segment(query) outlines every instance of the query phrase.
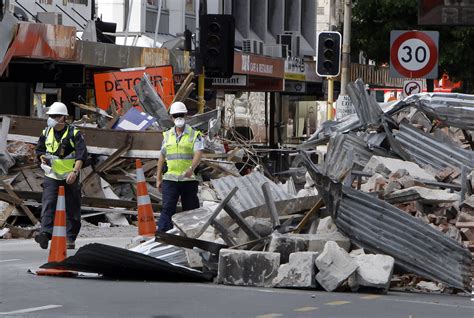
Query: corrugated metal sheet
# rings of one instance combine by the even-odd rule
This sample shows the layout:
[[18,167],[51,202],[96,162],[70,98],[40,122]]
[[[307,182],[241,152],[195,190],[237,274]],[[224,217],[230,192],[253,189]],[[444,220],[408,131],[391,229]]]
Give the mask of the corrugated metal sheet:
[[319,192],[322,196],[327,208],[331,213],[338,228],[356,244],[372,252],[390,255],[395,259],[397,265],[408,271],[426,278],[441,282],[445,285],[467,291],[471,290],[470,279],[471,256],[468,249],[449,237],[401,210],[381,200],[364,193],[342,185],[321,174],[319,170],[311,161],[308,155],[303,154],[307,168],[315,182]]
[[434,138],[430,135],[425,133],[409,124],[402,122],[399,131],[394,131],[396,140],[398,140],[403,148],[411,157],[417,163],[423,167],[430,166],[436,169],[441,170],[448,167],[452,167],[461,170],[464,165],[474,170],[474,153],[453,145],[441,142]]
[[108,277],[168,281],[207,281],[212,279],[212,275],[208,273],[203,273],[193,269],[178,265],[174,265],[165,261],[146,255],[121,248],[96,243],[92,243],[80,248],[75,255],[68,257],[64,261],[48,263],[41,266],[41,268],[54,268],[65,269],[84,272],[98,273]]
[[395,258],[396,264],[408,271],[429,279],[441,282],[445,285],[467,291],[471,289],[471,275],[470,271],[471,263],[471,256],[469,250],[443,233],[434,229],[421,221],[385,202],[362,192],[343,186],[341,202],[334,214],[336,226],[356,244],[372,252],[390,255]]
[[340,134],[331,138],[328,147],[328,151],[326,155],[324,163],[322,167],[323,174],[328,176],[334,180],[340,180],[340,177],[347,171],[352,168],[354,163],[360,170],[364,167],[373,155],[372,151],[368,149],[366,141],[351,134]]
[[381,108],[374,98],[367,93],[366,88],[364,82],[360,79],[358,79],[354,82],[352,82],[347,85],[347,90],[356,111],[360,121],[365,126],[376,126],[380,124],[381,119],[383,112]]
[[444,124],[454,127],[470,130],[474,130],[474,95],[447,93],[422,93],[407,97],[404,102],[408,104],[413,104],[427,115],[431,119],[441,120]]
[[265,201],[261,187],[263,183],[267,182],[269,183],[273,199],[277,201],[292,199],[292,196],[285,192],[269,179],[260,173],[256,172],[242,177],[237,177],[229,176],[217,179],[211,180],[212,185],[216,190],[221,198],[224,198],[234,187],[238,187],[238,190],[229,203],[237,212],[242,212],[265,204]]

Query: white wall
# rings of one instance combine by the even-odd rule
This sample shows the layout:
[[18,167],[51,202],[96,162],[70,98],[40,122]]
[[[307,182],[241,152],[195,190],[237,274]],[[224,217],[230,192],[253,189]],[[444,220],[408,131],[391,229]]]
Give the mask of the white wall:
[[[88,1],[88,5],[81,4],[77,4],[66,2],[65,6],[63,0],[52,0],[48,1],[46,0],[42,1],[38,0],[10,0],[10,4],[16,7],[15,11],[26,11],[21,8],[21,5],[32,14],[36,16],[37,12],[46,12],[41,8],[43,8],[48,12],[56,12],[62,15],[62,25],[71,26],[75,27],[79,30],[83,30],[83,29],[87,22],[80,16],[82,15],[87,21],[91,19],[92,6],[91,1]],[[29,22],[30,21],[35,22],[36,20],[29,14],[25,12]],[[70,18],[55,6],[57,5],[71,16]],[[78,14],[71,9],[74,8],[80,14]],[[51,1],[51,5],[47,3]],[[78,23],[74,22],[75,19]]]

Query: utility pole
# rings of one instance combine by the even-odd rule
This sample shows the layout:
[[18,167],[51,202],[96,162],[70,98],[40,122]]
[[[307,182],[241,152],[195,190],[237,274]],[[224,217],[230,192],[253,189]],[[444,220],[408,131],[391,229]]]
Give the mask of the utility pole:
[[341,77],[341,86],[340,95],[346,95],[346,87],[348,83],[349,78],[350,64],[350,53],[351,31],[352,4],[352,0],[345,0],[344,13],[343,35],[342,54]]

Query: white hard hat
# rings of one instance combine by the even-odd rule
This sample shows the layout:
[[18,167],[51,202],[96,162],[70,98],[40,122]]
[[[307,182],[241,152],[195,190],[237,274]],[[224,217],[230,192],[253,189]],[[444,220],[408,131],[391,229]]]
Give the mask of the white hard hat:
[[65,104],[60,102],[54,102],[50,107],[48,111],[47,112],[48,115],[63,115],[68,116],[68,112],[67,108]]
[[178,101],[171,104],[170,109],[170,113],[171,115],[181,113],[187,113],[187,109],[184,103]]

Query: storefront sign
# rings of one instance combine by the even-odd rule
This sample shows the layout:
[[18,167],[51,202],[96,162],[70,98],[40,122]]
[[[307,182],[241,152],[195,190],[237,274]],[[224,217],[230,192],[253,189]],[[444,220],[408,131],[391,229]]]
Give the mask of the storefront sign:
[[126,101],[130,99],[132,103],[136,102],[137,98],[134,87],[141,79],[144,73],[148,74],[152,83],[155,87],[157,92],[168,107],[174,98],[174,93],[173,70],[171,66],[163,66],[161,67],[146,68],[145,70],[101,73],[94,75],[94,80],[96,99],[96,103],[101,109],[107,109],[113,99],[120,109]]
[[298,81],[305,81],[306,78],[305,73],[305,63],[303,59],[296,57],[288,57],[285,61],[285,65],[284,78],[286,79]]
[[284,61],[283,59],[261,56],[252,54],[234,53],[234,73],[239,74],[257,75],[261,76],[279,78],[283,78],[284,74]]
[[323,81],[321,77],[316,74],[316,63],[313,61],[305,61],[305,81],[307,82],[311,82],[322,83]]
[[231,87],[240,86],[247,86],[247,76],[245,75],[233,75],[232,77],[228,78],[213,78],[212,81],[212,86],[227,86]]
[[58,25],[35,23],[19,23],[19,27],[18,32],[14,40],[15,49],[14,56],[28,57],[59,60],[76,60],[76,29],[73,27]]
[[294,93],[305,93],[306,91],[306,84],[305,82],[293,81],[285,80],[285,92]]

